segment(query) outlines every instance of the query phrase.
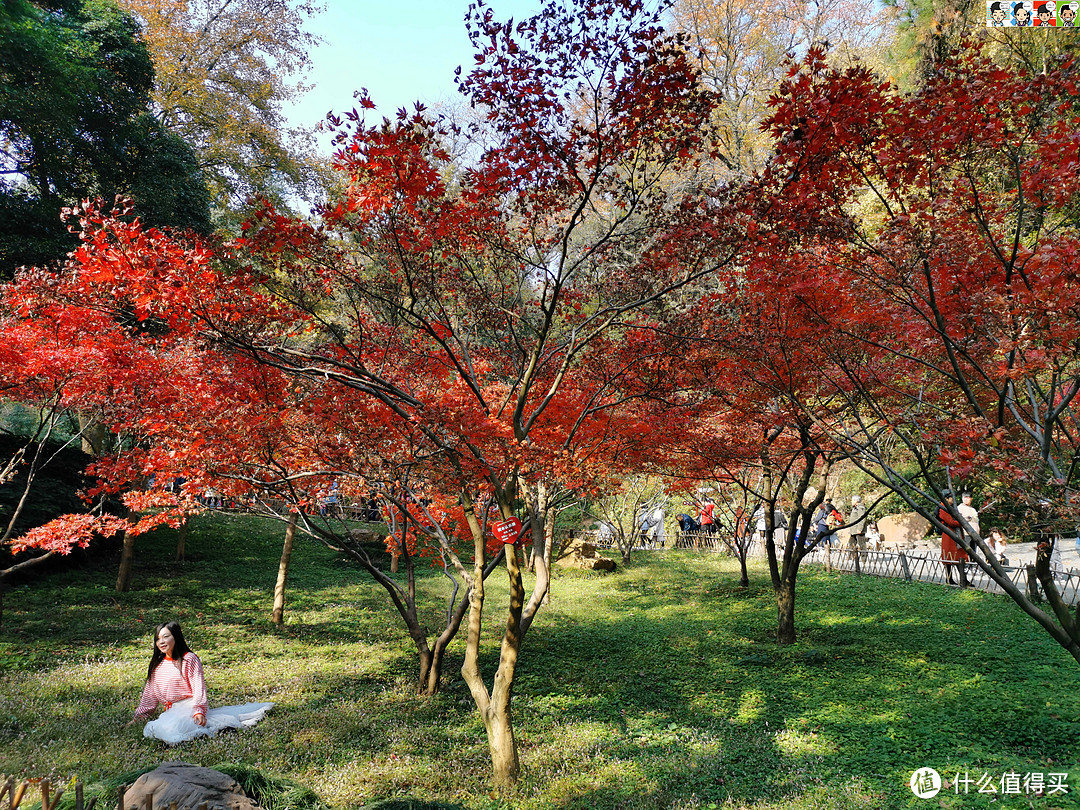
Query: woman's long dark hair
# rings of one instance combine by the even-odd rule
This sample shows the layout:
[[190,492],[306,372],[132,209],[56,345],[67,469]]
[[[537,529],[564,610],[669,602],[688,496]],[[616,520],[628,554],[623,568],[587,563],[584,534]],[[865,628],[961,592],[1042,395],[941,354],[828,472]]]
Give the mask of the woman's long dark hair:
[[153,636],[152,653],[147,672],[147,681],[149,681],[158,665],[165,659],[165,655],[157,646],[157,639],[162,629],[168,629],[174,640],[173,656],[174,660],[181,660],[190,650],[184,638],[180,625],[174,620],[162,624],[157,627]]

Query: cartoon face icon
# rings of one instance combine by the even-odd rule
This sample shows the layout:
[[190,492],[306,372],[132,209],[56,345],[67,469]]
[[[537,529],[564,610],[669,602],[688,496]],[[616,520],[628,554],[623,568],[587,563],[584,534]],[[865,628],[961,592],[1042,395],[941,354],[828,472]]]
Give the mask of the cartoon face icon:
[[1007,11],[998,3],[996,2],[991,4],[990,11],[992,24],[996,26],[1003,26],[1007,16]]
[[1070,6],[1063,6],[1059,11],[1060,18],[1065,26],[1075,26],[1076,10]]
[[1053,8],[1050,3],[1044,3],[1037,11],[1037,15],[1040,25],[1050,25],[1053,14]]
[[1022,3],[1016,3],[1013,8],[1013,14],[1016,26],[1030,26],[1032,23],[1030,10]]

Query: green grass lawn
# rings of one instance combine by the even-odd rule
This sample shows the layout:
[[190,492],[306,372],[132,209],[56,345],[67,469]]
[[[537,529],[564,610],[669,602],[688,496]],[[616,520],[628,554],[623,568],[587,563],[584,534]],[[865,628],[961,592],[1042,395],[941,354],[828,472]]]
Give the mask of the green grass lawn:
[[[781,649],[770,641],[776,614],[763,567],[753,567],[751,589],[740,591],[734,561],[670,552],[647,556],[609,576],[557,572],[552,598],[525,639],[514,710],[525,778],[509,796],[491,792],[485,734],[458,673],[464,642],[455,640],[442,694],[427,700],[414,695],[415,658],[409,641],[381,589],[359,569],[312,543],[297,544],[284,629],[268,621],[283,527],[254,519],[219,515],[196,520],[188,541],[188,562],[172,563],[175,538],[168,530],[139,540],[132,593],[116,595],[114,561],[8,591],[0,640],[0,774],[70,778],[111,789],[123,776],[174,758],[206,766],[237,765],[283,784],[303,785],[332,807],[353,808],[396,797],[443,801],[467,808],[1027,808],[1080,808],[1080,667],[1003,597],[807,570],[799,583],[798,644]],[[142,737],[140,726],[123,729],[139,698],[154,625],[175,616],[206,666],[212,705],[270,699],[278,705],[258,728],[168,748]],[[907,787],[910,774],[922,765],[934,767],[951,781],[954,775],[1067,772],[1071,794],[1042,797],[956,794],[950,786],[933,800],[918,800]],[[486,666],[494,662],[506,601],[505,579],[497,571],[489,582]],[[274,810],[309,805],[296,790],[267,800]],[[442,571],[431,570],[421,588],[432,596],[444,593]]]

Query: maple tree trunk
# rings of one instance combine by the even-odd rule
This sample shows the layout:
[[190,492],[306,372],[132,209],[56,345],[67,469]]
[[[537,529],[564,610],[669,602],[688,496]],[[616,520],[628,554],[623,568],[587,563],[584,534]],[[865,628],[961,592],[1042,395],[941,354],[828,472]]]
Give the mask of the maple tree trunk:
[[435,649],[430,655],[426,673],[422,671],[421,684],[421,693],[425,695],[431,696],[435,695],[439,692],[441,684],[441,674],[443,659],[442,655],[443,651],[439,649]]
[[510,586],[509,610],[501,646],[499,661],[491,692],[487,690],[479,666],[483,606],[485,593],[483,574],[484,537],[473,515],[467,511],[474,536],[474,575],[469,597],[468,629],[465,658],[461,671],[479,712],[487,735],[495,785],[506,788],[516,784],[520,776],[520,766],[512,723],[511,700],[514,679],[522,637],[521,621],[525,592],[517,553],[504,554]]
[[[545,522],[544,559],[545,568],[549,573],[551,563],[553,556],[555,521],[552,519]],[[543,605],[549,605],[551,596],[551,590],[550,587],[546,589],[542,602]],[[530,570],[534,572],[536,571],[535,559],[534,563]]]
[[500,662],[496,673],[489,703],[483,716],[492,762],[494,783],[499,786],[513,786],[520,778],[520,766],[513,727],[511,697],[521,641],[519,621],[524,603],[524,590],[521,571],[516,554],[506,554],[506,561],[510,584],[510,610],[500,652]]
[[95,421],[93,417],[81,413],[78,418],[81,434],[81,448],[85,454],[95,457],[101,456],[104,451],[106,435],[104,423],[100,421]]
[[119,593],[124,593],[129,590],[133,563],[135,536],[131,531],[125,531],[123,537],[122,549],[117,581],[115,590]]
[[[420,662],[419,693],[430,696],[437,694],[441,688],[441,675],[444,663],[446,650],[450,643],[456,636],[464,616],[464,609],[455,609],[446,628],[436,639],[434,644],[429,650],[426,643],[417,644]],[[462,608],[467,603],[463,601]]]
[[436,694],[439,688],[439,676],[436,665],[434,652],[425,645],[421,648],[418,644],[418,656],[419,672],[418,676],[419,694],[428,696]]
[[353,551],[351,555],[384,589],[405,625],[417,651],[418,661],[418,694],[423,695],[433,695],[438,693],[441,687],[441,676],[446,649],[456,636],[466,615],[471,609],[471,599],[467,597],[452,603],[446,626],[430,646],[427,633],[418,616],[415,601],[415,572],[408,552],[402,552],[397,556],[405,559],[408,583],[406,593],[364,554]]
[[176,552],[176,561],[180,562],[185,560],[186,548],[186,542],[189,528],[187,519],[185,517],[182,521],[179,527]]
[[782,579],[780,586],[776,592],[778,616],[777,635],[777,643],[784,645],[795,643],[796,635],[794,618],[795,612],[795,576],[789,576]]
[[441,638],[430,650],[425,649],[420,651],[420,663],[419,694],[427,696],[434,696],[441,690],[441,675],[444,663],[446,644],[441,642]]
[[520,766],[508,699],[504,710],[493,712],[490,717],[484,719],[489,743],[495,784],[501,786],[513,786],[520,778]]
[[274,598],[272,614],[273,623],[280,626],[283,622],[285,595],[289,564],[293,547],[298,514],[294,513],[289,516],[274,592]]
[[740,565],[740,587],[747,588],[749,585],[747,562],[747,554],[745,550],[743,550],[738,554]]

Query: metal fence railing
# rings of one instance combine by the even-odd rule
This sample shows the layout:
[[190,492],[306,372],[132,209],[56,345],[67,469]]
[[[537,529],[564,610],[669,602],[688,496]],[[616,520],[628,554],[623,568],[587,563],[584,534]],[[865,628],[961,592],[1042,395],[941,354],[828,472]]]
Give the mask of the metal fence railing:
[[[803,562],[822,565],[831,570],[929,583],[948,584],[947,568],[940,557],[931,552],[907,551],[879,551],[839,548],[835,546],[816,546]],[[662,546],[639,541],[634,548],[642,551],[676,548],[709,553],[732,554],[731,540],[721,535],[702,532],[683,533],[679,532]],[[1012,583],[1035,601],[1043,600],[1044,594],[1031,565],[1002,565]],[[1080,571],[1059,569],[1052,572],[1059,592],[1066,603],[1073,606],[1080,604]],[[1004,588],[974,563],[965,563],[964,575],[969,587],[991,593],[1005,593]],[[617,548],[613,538],[606,541],[594,532],[585,532],[583,538],[601,548],[610,549]],[[755,539],[748,546],[747,557],[766,557],[764,543]],[[953,570],[953,581],[959,581],[960,570],[958,565]]]

